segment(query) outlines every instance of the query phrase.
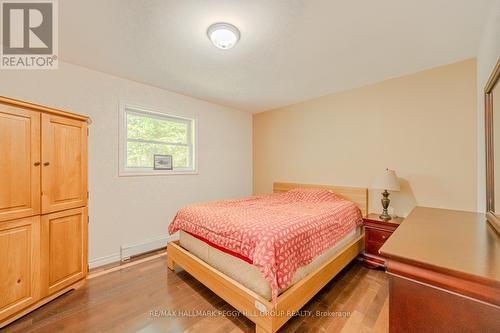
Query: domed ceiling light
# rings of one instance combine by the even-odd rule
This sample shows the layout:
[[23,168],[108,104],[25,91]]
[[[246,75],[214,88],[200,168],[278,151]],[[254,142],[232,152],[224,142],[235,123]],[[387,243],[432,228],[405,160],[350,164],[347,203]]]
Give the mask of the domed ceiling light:
[[236,45],[240,38],[240,33],[238,29],[234,25],[227,23],[220,22],[210,25],[207,30],[207,35],[215,47],[223,50],[227,50],[232,48]]

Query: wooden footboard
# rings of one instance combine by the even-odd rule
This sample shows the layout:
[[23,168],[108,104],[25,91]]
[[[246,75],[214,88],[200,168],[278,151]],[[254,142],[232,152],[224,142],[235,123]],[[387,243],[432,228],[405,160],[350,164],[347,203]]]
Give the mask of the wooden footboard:
[[215,269],[180,246],[178,241],[169,242],[167,248],[167,265],[172,271],[177,264],[256,324],[256,332],[274,333],[282,326],[339,272],[364,249],[364,234],[361,234],[327,262],[317,269],[309,274],[278,297],[276,306],[240,283]]

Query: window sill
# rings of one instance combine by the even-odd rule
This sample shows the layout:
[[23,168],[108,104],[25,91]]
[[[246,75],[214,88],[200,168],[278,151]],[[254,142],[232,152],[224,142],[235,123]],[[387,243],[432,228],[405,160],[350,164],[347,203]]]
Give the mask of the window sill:
[[119,177],[126,177],[147,176],[166,176],[185,175],[198,175],[198,171],[197,170],[191,171],[162,171],[156,170],[158,171],[120,171],[119,173]]

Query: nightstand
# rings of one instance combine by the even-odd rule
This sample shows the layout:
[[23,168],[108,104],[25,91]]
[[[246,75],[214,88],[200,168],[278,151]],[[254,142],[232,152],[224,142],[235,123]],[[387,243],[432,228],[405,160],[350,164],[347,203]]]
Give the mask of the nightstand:
[[404,219],[399,217],[387,221],[379,218],[379,214],[369,214],[364,218],[365,236],[365,250],[362,256],[365,266],[371,268],[384,267],[385,259],[379,255],[379,249],[392,234],[397,227],[402,223]]

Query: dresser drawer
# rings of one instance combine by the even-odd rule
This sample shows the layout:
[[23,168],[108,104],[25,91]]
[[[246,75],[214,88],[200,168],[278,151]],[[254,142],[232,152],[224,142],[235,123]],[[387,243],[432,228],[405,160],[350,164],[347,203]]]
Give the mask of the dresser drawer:
[[391,236],[392,232],[375,229],[370,228],[366,228],[366,238],[368,242],[373,242],[382,243],[382,244]]
[[379,250],[382,246],[385,243],[379,242],[369,241],[367,240],[365,244],[365,253],[371,254],[373,255],[380,256],[379,251]]
[[385,265],[385,261],[384,257],[380,255],[379,250],[403,221],[403,218],[395,217],[389,220],[384,220],[380,218],[379,214],[372,213],[364,217],[365,243],[364,254],[363,252],[362,258],[365,266],[369,268],[383,268]]

